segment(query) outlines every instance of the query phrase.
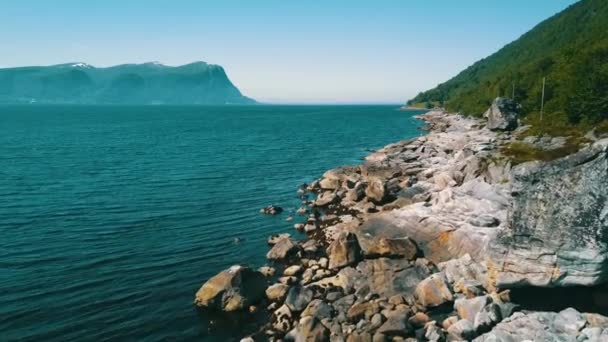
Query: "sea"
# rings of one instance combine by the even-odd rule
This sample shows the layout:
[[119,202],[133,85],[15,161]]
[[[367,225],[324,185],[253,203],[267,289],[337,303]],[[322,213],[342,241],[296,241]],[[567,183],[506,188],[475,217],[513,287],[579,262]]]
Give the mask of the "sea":
[[[238,341],[252,326],[251,322],[214,325],[214,319],[200,313],[193,305],[194,294],[205,281],[220,271],[237,263],[257,267],[266,264],[267,236],[285,231],[301,239],[292,226],[303,219],[293,212],[302,204],[296,193],[298,187],[319,177],[327,170],[343,165],[361,163],[364,156],[387,144],[421,135],[421,122],[413,118],[422,112],[398,110],[399,105],[323,106],[258,105],[254,106],[0,106],[0,341]],[[261,215],[259,209],[271,204],[282,206],[284,213],[274,216]],[[286,221],[291,214],[295,221]]]

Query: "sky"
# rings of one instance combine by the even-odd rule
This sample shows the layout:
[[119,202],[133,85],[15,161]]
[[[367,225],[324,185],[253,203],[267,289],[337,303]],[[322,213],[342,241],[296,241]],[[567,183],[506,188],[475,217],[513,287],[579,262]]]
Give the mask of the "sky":
[[262,102],[275,103],[402,103],[418,93],[445,81],[476,61],[489,55],[527,31],[543,20],[573,4],[576,0],[519,0],[499,1],[477,0],[334,0],[330,1],[250,0],[113,0],[93,1],[71,0],[0,0],[0,67],[57,64],[71,62],[84,62],[97,66],[156,61],[169,65],[179,65],[197,61],[204,61],[223,66],[231,80],[244,94]]

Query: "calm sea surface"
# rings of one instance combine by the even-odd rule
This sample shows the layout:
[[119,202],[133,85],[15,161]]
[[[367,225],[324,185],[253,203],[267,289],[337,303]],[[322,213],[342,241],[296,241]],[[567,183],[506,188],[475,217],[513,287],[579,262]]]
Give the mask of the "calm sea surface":
[[421,123],[411,118],[416,112],[397,111],[395,106],[262,106],[240,107],[120,107],[0,106],[0,341],[94,341],[225,340],[238,335],[238,330],[208,332],[192,303],[196,291],[206,279],[233,264],[242,263],[257,267],[265,263],[267,235],[279,232],[293,232],[293,222],[286,222],[287,213],[274,217],[263,216],[257,211],[272,202],[290,210],[296,209],[300,202],[295,193],[299,184],[312,181],[328,169],[345,164],[359,163],[368,150],[418,135]]

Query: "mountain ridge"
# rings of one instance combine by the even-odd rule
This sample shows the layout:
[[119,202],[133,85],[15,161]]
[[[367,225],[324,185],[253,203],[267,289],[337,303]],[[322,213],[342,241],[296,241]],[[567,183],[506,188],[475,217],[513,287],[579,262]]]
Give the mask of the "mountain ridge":
[[205,105],[250,104],[257,103],[252,99],[245,97],[229,79],[222,66],[198,61],[178,66],[169,66],[156,62],[122,64],[108,67],[98,67],[82,62],[65,63],[47,66],[28,66],[9,68],[0,68],[0,104],[25,104],[29,103],[50,104],[192,104]]

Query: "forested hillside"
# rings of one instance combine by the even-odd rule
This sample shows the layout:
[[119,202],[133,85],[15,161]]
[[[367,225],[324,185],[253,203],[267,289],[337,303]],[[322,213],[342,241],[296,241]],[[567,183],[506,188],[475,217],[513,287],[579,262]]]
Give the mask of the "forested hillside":
[[523,113],[531,118],[537,116],[540,109],[543,77],[547,79],[544,107],[545,115],[565,123],[590,125],[608,119],[608,0],[583,0],[543,22],[517,40],[509,44],[494,54],[477,62],[453,78],[435,88],[419,94],[407,103],[418,103],[441,104],[449,110],[477,116],[484,112],[497,96],[513,97],[522,105]]

